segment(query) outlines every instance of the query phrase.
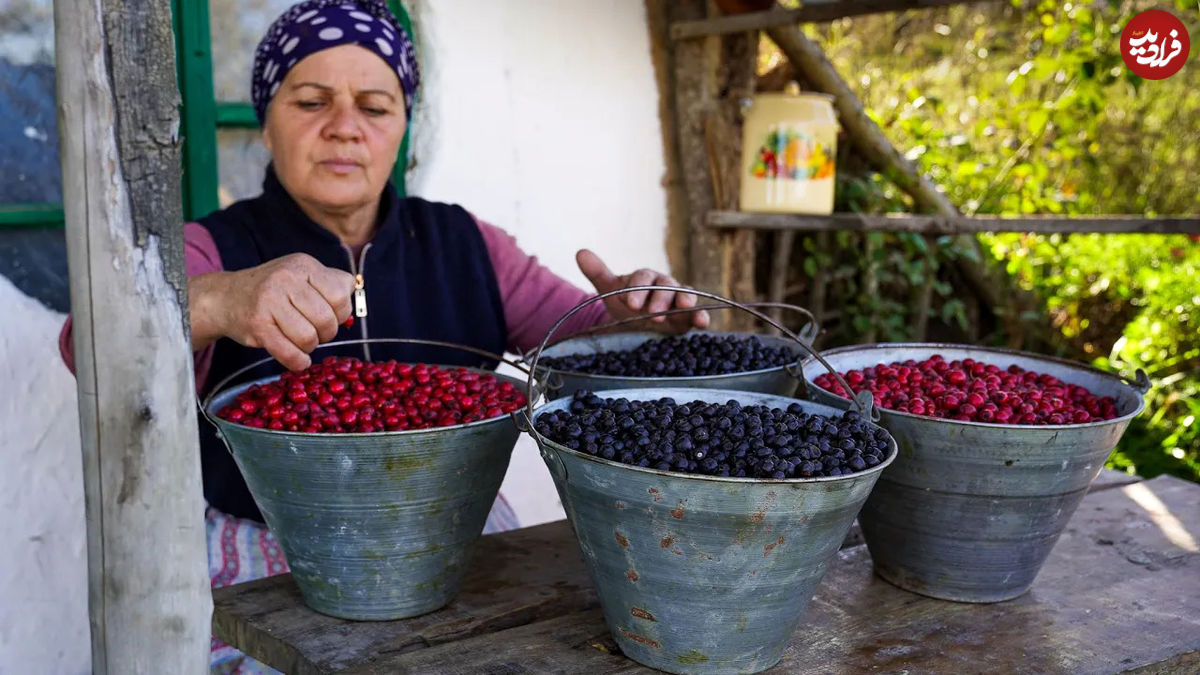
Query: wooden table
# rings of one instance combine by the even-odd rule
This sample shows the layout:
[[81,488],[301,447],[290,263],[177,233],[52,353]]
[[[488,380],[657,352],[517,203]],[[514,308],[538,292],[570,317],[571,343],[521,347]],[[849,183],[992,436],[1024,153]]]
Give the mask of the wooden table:
[[[1200,486],[1166,476],[1146,481],[1107,471],[1097,480],[1071,520],[1030,592],[1015,600],[983,606],[940,601],[899,590],[872,574],[869,554],[854,531],[829,568],[775,673],[1200,673]],[[606,628],[572,534],[565,520],[481,538],[472,570],[458,598],[446,608],[421,617],[393,622],[351,622],[325,616],[307,609],[288,574],[215,590],[213,628],[217,637],[289,674],[330,673],[587,673],[654,673],[621,655]]]

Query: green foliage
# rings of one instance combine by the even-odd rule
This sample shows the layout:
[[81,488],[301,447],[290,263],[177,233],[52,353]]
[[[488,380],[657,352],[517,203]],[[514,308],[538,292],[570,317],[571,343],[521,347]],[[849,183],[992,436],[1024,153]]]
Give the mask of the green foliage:
[[[1145,82],[1123,66],[1118,43],[1121,30],[1133,15],[1163,3],[1102,1],[1078,3],[1016,0],[1009,5],[981,5],[861,17],[805,30],[823,45],[839,72],[850,75],[869,114],[897,146],[967,214],[1200,214],[1195,172],[1200,163],[1200,14],[1194,2],[1175,1],[1174,10],[1194,38],[1189,62],[1175,77]],[[1045,303],[1039,317],[1053,324],[1075,356],[1130,376],[1140,367],[1154,380],[1146,411],[1132,426],[1109,464],[1148,476],[1164,472],[1200,480],[1200,269],[1200,244],[1183,236],[996,235],[979,238],[994,261]],[[815,266],[861,280],[865,264],[875,262],[881,292],[863,299],[859,281],[834,289],[837,302],[850,318],[838,338],[850,342],[849,327],[871,326],[885,340],[906,338],[912,311],[904,300],[931,273],[936,280],[934,317],[965,329],[964,295],[944,269],[953,256],[975,252],[903,235],[885,235],[869,261],[861,235],[840,235],[839,245],[816,259]],[[838,209],[877,212],[908,210],[904,200],[881,176],[848,172],[839,164]],[[984,341],[1005,341],[1009,335],[980,335]],[[858,273],[838,271],[840,265],[859,265]]]

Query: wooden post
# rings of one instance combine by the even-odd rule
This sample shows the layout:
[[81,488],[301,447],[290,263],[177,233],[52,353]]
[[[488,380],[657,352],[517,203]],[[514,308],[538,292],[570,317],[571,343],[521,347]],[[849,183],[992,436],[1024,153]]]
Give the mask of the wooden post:
[[[735,206],[737,199],[737,167],[740,163],[740,126],[736,124],[738,100],[753,91],[756,42],[751,34],[723,37],[717,36],[669,43],[671,73],[670,82],[676,131],[675,140],[684,198],[683,209],[687,235],[687,283],[697,288],[741,300],[753,301],[753,253],[756,237],[753,233],[723,234],[707,227],[705,219],[709,211]],[[680,0],[666,5],[665,18],[667,22],[701,19],[718,13],[708,0]],[[713,314],[713,329],[723,329],[741,325],[747,320],[737,312],[721,311]]]
[[149,0],[58,0],[54,3],[60,144],[84,471],[93,673],[207,673],[212,603],[207,570],[195,400],[182,247],[179,118],[170,4]]
[[[755,90],[758,47],[758,31],[751,31],[722,36],[722,66],[718,76],[722,95],[714,118],[715,146],[721,189],[717,196],[718,208],[735,210],[739,208],[742,165],[742,100],[752,96]],[[756,283],[759,233],[748,229],[724,233],[722,240],[724,257],[721,277],[728,297],[739,302],[753,302],[760,299]],[[767,331],[768,327],[750,315],[740,311],[730,313],[726,327],[731,330],[755,332]]]
[[[719,92],[716,76],[721,59],[720,38],[714,36],[675,44],[672,61],[673,73],[672,81],[678,137],[678,147],[686,204],[688,275],[686,282],[699,289],[719,293],[725,292],[720,274],[722,267],[721,233],[705,229],[703,224],[706,213],[717,206],[704,131],[706,116],[714,113]],[[670,21],[707,17],[707,2],[703,0],[682,0],[669,5],[667,16]],[[722,327],[729,312],[714,312],[712,318],[713,328]]]
[[658,107],[662,138],[665,172],[662,181],[666,196],[667,226],[665,245],[670,272],[676,279],[687,282],[691,279],[688,255],[689,229],[687,200],[680,165],[679,137],[673,85],[674,77],[674,46],[668,35],[669,27],[668,4],[657,0],[644,0],[649,32],[652,59],[658,93]]

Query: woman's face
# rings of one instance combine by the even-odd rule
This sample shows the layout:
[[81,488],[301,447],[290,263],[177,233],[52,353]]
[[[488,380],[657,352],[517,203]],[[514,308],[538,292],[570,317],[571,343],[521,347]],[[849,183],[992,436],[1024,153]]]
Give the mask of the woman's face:
[[268,106],[263,132],[264,143],[271,154],[276,172],[285,189],[299,202],[326,211],[348,211],[377,201],[394,165],[407,123],[399,78],[379,56],[357,45],[343,45],[313,53],[291,68]]

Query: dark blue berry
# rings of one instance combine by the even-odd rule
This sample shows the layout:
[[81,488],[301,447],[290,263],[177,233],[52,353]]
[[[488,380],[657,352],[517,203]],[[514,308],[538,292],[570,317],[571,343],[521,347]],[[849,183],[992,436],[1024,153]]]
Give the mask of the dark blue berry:
[[799,402],[789,405],[787,410],[758,405],[742,406],[734,402],[711,404],[698,401],[680,405],[668,398],[645,402],[605,399],[589,392],[578,392],[565,410],[544,414],[537,422],[538,432],[566,447],[631,465],[685,473],[770,479],[847,475],[882,463],[889,452],[886,433],[873,428],[852,412],[835,417],[805,414]]

